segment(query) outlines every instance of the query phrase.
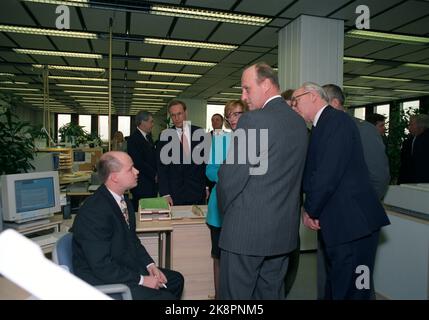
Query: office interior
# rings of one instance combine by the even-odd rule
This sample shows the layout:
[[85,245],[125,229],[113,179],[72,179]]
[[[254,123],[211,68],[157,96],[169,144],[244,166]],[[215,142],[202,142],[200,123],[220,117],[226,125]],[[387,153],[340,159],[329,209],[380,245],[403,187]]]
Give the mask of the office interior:
[[[0,94],[20,99],[11,109],[20,119],[42,127],[51,134],[35,155],[37,166],[50,165],[43,157],[62,157],[63,163],[56,163],[63,195],[63,205],[52,226],[55,232],[67,229],[80,202],[92,192],[87,188],[96,182],[91,172],[102,153],[110,149],[109,141],[116,131],[123,131],[126,137],[134,130],[134,117],[139,110],[150,111],[156,121],[152,136],[156,137],[167,125],[167,103],[173,99],[183,100],[188,106],[188,118],[193,124],[210,130],[209,119],[212,108],[221,112],[226,101],[241,98],[240,78],[244,67],[263,60],[277,70],[282,90],[294,89],[307,80],[321,84],[336,83],[342,87],[346,96],[345,106],[350,114],[363,119],[374,113],[386,115],[388,124],[397,110],[417,110],[428,115],[429,109],[429,2],[421,0],[406,1],[400,0],[366,1],[363,8],[361,1],[345,0],[318,1],[302,0],[228,0],[220,1],[170,0],[160,1],[90,0],[84,1],[2,0],[0,14]],[[402,212],[389,211],[392,226],[382,239],[377,259],[376,289],[380,297],[388,299],[429,299],[429,213],[428,204],[405,203]],[[208,231],[203,220],[165,226],[152,233],[142,230],[142,239],[165,264],[167,259],[174,268],[183,262],[179,251],[165,252],[167,236],[173,242],[186,239],[191,233],[202,248],[196,251],[208,260],[197,267],[203,272],[192,276],[189,299],[209,299],[213,293]],[[59,128],[68,122],[81,125],[89,132],[99,135],[103,141],[103,146],[92,146],[88,142],[73,145],[59,139]],[[302,252],[314,252],[317,246],[315,235],[301,228]],[[420,199],[428,196],[424,190],[418,190],[404,198]],[[400,198],[404,191],[393,189],[391,198]],[[1,101],[0,110],[4,110],[8,102]],[[296,297],[313,299],[313,294]],[[412,217],[403,212],[413,212]],[[202,273],[204,280],[199,282]]]

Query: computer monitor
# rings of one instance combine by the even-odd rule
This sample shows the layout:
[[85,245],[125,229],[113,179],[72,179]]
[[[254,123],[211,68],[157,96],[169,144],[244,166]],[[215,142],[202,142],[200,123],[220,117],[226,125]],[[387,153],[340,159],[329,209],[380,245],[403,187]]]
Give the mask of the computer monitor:
[[20,223],[50,217],[56,212],[61,212],[59,177],[57,171],[46,171],[44,172],[33,172],[29,173],[5,175],[1,176],[1,209],[4,221]]

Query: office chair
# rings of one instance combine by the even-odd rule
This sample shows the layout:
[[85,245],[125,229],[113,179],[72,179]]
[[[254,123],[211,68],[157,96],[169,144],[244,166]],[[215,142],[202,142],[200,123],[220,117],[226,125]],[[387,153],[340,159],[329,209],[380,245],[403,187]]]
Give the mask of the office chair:
[[[73,234],[69,232],[63,236],[56,242],[52,255],[53,262],[68,270],[70,273],[74,274],[73,266],[72,261],[72,244]],[[123,284],[109,284],[107,285],[100,285],[95,287],[112,298],[120,300],[132,300],[131,293],[129,287]]]

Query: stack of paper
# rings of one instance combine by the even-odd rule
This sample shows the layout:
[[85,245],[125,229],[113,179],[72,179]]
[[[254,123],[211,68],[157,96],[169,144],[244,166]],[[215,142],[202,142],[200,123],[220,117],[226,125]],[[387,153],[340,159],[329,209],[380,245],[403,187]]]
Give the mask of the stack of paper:
[[139,211],[140,221],[155,220],[171,220],[171,210],[166,198],[162,197],[156,197],[154,198],[143,198],[139,200]]

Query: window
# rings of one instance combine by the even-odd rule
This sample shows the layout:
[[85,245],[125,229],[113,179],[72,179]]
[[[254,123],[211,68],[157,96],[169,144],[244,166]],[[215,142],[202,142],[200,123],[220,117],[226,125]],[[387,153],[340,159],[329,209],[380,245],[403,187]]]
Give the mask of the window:
[[79,125],[83,127],[83,128],[86,132],[91,133],[91,115],[79,115],[79,120],[78,118]]
[[102,141],[108,141],[109,137],[108,132],[108,116],[106,116],[102,115],[104,116],[99,116],[98,121],[98,132],[100,137]]
[[57,139],[58,143],[59,142],[61,137],[60,138],[59,129],[60,128],[65,125],[71,122],[71,114],[58,114],[57,129],[58,134]]
[[379,105],[375,107],[374,108],[374,113],[380,114],[385,116],[386,118],[385,123],[386,131],[388,132],[389,121],[390,105],[388,104],[384,104],[386,105]]
[[365,120],[365,111],[366,111],[365,107],[360,107],[362,108],[355,108],[354,111],[354,115],[355,117],[360,119]]
[[419,110],[420,102],[419,100],[413,100],[415,101],[411,101],[403,102],[402,105],[403,110],[406,114],[409,113],[415,113],[415,111]]
[[[212,114],[218,113],[224,116],[224,105],[209,105],[211,104],[207,105],[207,110],[206,127],[207,131],[211,131],[212,130],[211,117],[214,115]],[[225,126],[223,128],[225,131]],[[229,131],[227,128],[226,131]]]
[[125,137],[130,135],[130,116],[118,116],[118,131],[121,131]]

